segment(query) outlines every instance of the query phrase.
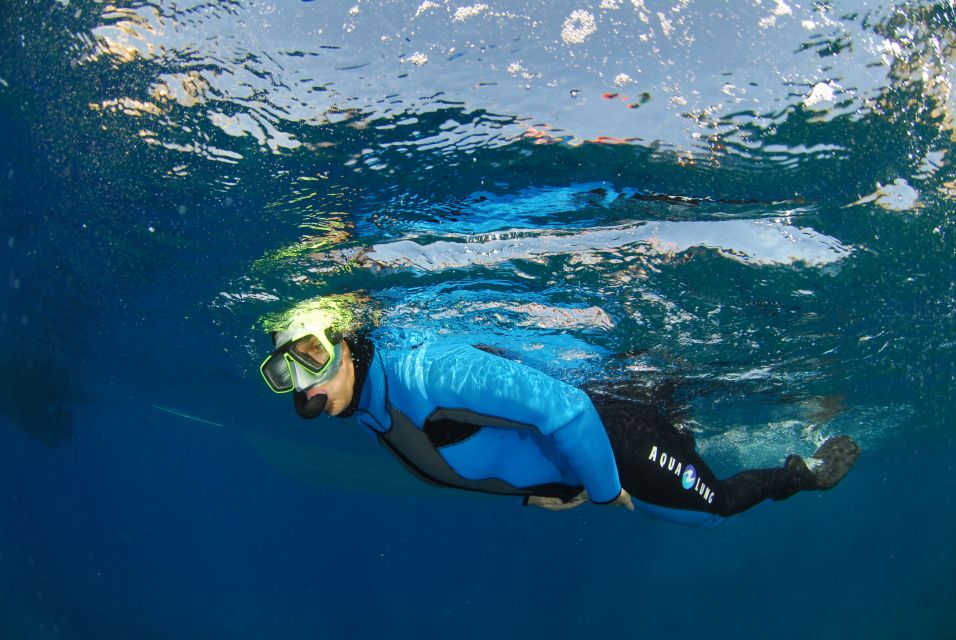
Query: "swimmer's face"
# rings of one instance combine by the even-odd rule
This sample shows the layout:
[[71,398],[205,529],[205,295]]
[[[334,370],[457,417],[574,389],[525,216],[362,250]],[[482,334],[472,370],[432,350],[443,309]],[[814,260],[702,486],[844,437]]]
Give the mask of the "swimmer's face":
[[[327,400],[324,412],[333,416],[340,414],[350,404],[353,395],[355,380],[355,371],[348,345],[343,339],[341,343],[342,355],[342,362],[336,375],[328,381],[317,385],[306,390],[306,396],[310,399],[319,394],[327,395]],[[316,345],[317,349],[321,350],[320,346]]]

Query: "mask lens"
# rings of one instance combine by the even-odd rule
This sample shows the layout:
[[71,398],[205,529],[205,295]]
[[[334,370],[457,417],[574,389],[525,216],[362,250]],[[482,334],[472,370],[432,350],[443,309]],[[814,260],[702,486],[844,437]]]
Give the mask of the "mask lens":
[[337,346],[333,348],[333,355],[319,372],[314,372],[312,365],[306,366],[300,363],[300,356],[294,354],[291,350],[288,359],[291,366],[292,372],[293,385],[297,391],[302,391],[316,385],[325,383],[335,377],[339,369],[341,359],[339,347]]
[[272,390],[278,393],[283,393],[292,390],[293,386],[293,381],[289,365],[283,353],[274,352],[260,367],[260,371],[263,377]]
[[290,349],[290,355],[298,362],[316,374],[320,373],[327,367],[332,356],[329,352],[324,344],[318,338],[313,335],[307,335],[293,342]]

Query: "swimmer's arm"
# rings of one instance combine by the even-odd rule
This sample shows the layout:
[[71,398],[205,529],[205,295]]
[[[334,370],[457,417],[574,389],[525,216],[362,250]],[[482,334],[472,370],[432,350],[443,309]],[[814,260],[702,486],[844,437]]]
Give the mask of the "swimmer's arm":
[[[535,506],[554,511],[559,511],[571,509],[580,506],[588,501],[587,490],[582,490],[579,494],[566,501],[560,498],[544,496],[527,496],[523,503],[526,506]],[[619,506],[631,511],[635,509],[630,495],[623,487],[618,498],[609,504],[613,506]]]
[[577,474],[591,501],[602,504],[617,504],[623,494],[612,449],[603,425],[590,400],[584,392],[534,369],[465,345],[451,347],[432,347],[429,352],[417,356],[423,359],[421,371],[424,378],[420,380],[437,406],[461,409],[537,428],[540,432],[553,438],[557,447]]

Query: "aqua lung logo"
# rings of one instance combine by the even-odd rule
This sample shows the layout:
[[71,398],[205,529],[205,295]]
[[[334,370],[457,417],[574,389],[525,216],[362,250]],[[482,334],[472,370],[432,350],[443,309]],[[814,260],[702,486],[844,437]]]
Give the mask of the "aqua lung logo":
[[683,466],[682,462],[664,452],[659,451],[658,446],[654,445],[651,450],[648,459],[658,464],[660,468],[672,473],[681,479],[681,484],[685,490],[692,490],[708,503],[712,504],[715,494],[701,479],[694,465]]
[[682,485],[685,490],[692,488],[698,478],[696,470],[693,465],[688,465],[685,470],[682,476]]

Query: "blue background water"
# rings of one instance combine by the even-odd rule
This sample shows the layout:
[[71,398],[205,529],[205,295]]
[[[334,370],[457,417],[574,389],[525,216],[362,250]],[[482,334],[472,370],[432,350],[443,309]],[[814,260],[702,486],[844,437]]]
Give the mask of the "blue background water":
[[[62,2],[7,4],[0,9],[0,256],[6,286],[0,292],[0,638],[561,637],[703,634],[719,637],[953,637],[956,626],[952,426],[956,295],[952,149],[955,20],[947,4],[851,2],[809,6],[782,3],[524,2],[501,4],[366,2]],[[779,463],[787,452],[809,453],[827,434],[850,433],[865,451],[840,488],[768,506],[709,531],[689,530],[618,510],[585,507],[562,515],[522,509],[509,500],[431,490],[410,480],[373,442],[346,423],[304,424],[262,385],[255,368],[268,347],[257,320],[302,298],[332,292],[360,292],[359,310],[385,342],[420,333],[454,333],[506,347],[528,363],[575,384],[592,379],[676,380],[702,451],[720,472]]]

